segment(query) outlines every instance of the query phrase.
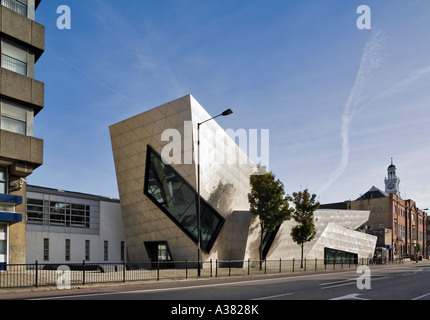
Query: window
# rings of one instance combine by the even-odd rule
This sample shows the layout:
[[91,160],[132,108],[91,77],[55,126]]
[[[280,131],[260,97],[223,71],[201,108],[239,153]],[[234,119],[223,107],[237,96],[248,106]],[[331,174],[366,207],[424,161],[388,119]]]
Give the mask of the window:
[[43,253],[44,259],[45,261],[49,261],[49,240],[48,238],[44,238],[43,243]]
[[394,235],[397,236],[398,235],[397,230],[397,220],[394,220]]
[[90,259],[90,240],[85,240],[85,260],[89,261]]
[[[160,155],[148,145],[144,189],[144,194],[156,205],[192,240],[198,244],[197,207],[197,192],[170,165],[166,165],[162,160]],[[224,218],[203,199],[200,197],[201,207],[201,220],[201,247],[206,253],[210,251],[224,223]]]
[[2,99],[1,102],[1,129],[17,133],[24,134],[33,135],[32,129],[33,127],[32,122],[33,124],[34,111],[30,109],[10,101]]
[[57,226],[61,226],[90,229],[90,216],[91,206],[84,204],[78,204],[71,201],[52,201],[37,199],[27,198],[27,222],[33,224]]
[[8,192],[7,185],[7,168],[5,167],[0,167],[0,193],[5,194],[9,193]]
[[155,262],[172,261],[170,251],[168,247],[167,242],[163,241],[159,242],[144,242],[145,247],[147,251],[149,258],[151,262]]
[[27,16],[27,14],[28,0],[2,0],[1,3],[4,6],[24,16]]
[[66,261],[70,261],[70,239],[66,239],[65,242],[65,259]]
[[108,261],[108,241],[104,241],[104,261]]
[[343,251],[325,247],[324,250],[325,263],[327,264],[334,263],[357,263],[358,261],[358,254],[350,252]]
[[43,224],[43,200],[35,199],[27,199],[27,221],[28,223],[37,224]]
[[123,241],[122,240],[120,245],[121,251],[121,261],[124,261],[125,259],[125,242]]
[[2,39],[1,46],[2,59],[1,64],[2,67],[11,71],[27,76],[27,52],[25,48],[8,40]]

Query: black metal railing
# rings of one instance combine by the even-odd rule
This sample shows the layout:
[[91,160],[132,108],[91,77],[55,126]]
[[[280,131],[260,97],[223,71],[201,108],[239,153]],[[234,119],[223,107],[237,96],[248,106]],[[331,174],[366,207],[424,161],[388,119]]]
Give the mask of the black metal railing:
[[[197,261],[164,261],[141,263],[91,263],[84,261],[82,263],[66,264],[39,263],[37,260],[34,264],[6,264],[2,266],[0,273],[0,289],[8,288],[29,287],[54,286],[61,288],[91,284],[139,281],[158,281],[166,279],[183,279],[198,278]],[[286,260],[280,259],[278,260],[246,260],[242,261],[234,260],[221,261],[217,260],[212,260],[201,263],[200,278],[226,277],[243,276],[314,271],[333,270],[356,268],[360,265],[368,266],[403,263],[403,259],[390,260],[384,259],[357,259],[341,260],[307,259],[290,259]]]

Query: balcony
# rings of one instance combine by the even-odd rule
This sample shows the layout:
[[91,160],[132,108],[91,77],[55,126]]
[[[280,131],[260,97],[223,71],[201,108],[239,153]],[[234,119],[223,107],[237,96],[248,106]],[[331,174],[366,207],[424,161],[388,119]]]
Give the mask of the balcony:
[[0,33],[2,34],[18,40],[26,46],[30,48],[35,54],[35,60],[37,61],[43,53],[45,49],[45,27],[42,25],[4,6],[0,6]]
[[29,136],[3,130],[0,130],[0,157],[13,163],[11,166],[11,174],[18,176],[25,177],[32,173],[33,170],[43,164],[43,140]]
[[0,95],[8,97],[25,103],[34,109],[35,115],[43,109],[44,103],[44,83],[12,71],[8,70],[4,68],[0,68]]

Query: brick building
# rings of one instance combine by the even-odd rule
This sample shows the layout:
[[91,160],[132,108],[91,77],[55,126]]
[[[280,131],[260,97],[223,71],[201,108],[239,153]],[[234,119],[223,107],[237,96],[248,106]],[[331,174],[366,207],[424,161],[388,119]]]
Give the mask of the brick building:
[[422,255],[428,258],[427,238],[426,231],[427,213],[418,207],[415,201],[410,199],[405,200],[400,197],[399,188],[400,179],[396,176],[396,167],[391,163],[387,170],[388,174],[385,180],[385,192],[374,186],[365,193],[355,200],[336,203],[322,204],[321,208],[357,210],[370,210],[369,219],[367,223],[367,233],[378,236],[377,247],[387,252],[386,256],[391,259],[402,257],[409,257],[413,259]]

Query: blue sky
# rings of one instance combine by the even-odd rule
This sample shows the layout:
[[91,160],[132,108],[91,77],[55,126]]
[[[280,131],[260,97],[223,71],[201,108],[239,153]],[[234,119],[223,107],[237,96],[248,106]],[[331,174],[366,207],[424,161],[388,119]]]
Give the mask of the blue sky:
[[[103,0],[43,0],[36,13],[36,20],[46,26],[46,51],[36,65],[36,78],[45,83],[45,109],[35,118],[35,136],[45,140],[44,165],[28,178],[30,184],[116,197],[118,194],[108,126],[185,95],[192,94],[209,113],[215,115],[230,106],[235,114],[218,121],[223,128],[270,129],[270,168],[284,184],[287,194],[307,187],[318,195],[321,202],[343,201],[356,198],[375,185],[383,190],[386,171],[392,156],[400,179],[401,197],[415,199],[420,208],[430,208],[430,146],[429,142],[430,104],[430,2],[426,0],[363,0],[298,0],[294,1],[276,0],[129,0],[123,1]],[[358,6],[363,4],[371,9],[371,30],[359,30],[356,25]],[[57,8],[67,4],[71,10],[71,30],[57,29]]]

